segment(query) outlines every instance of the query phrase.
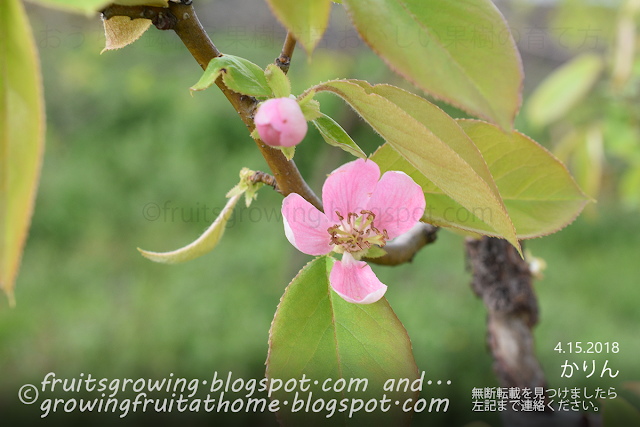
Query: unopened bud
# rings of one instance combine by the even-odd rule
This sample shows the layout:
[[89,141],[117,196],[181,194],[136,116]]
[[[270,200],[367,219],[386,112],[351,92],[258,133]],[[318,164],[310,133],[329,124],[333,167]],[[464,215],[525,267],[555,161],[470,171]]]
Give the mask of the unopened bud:
[[294,99],[286,98],[275,98],[267,101],[261,104],[255,117],[255,124],[261,140],[267,144],[273,146],[291,147],[300,143],[306,134],[308,127],[307,122],[298,104]]

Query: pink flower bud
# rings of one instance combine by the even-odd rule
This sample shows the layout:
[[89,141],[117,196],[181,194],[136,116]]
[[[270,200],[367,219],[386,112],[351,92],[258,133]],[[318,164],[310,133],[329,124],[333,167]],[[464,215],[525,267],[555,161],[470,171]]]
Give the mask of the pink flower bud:
[[271,146],[278,146],[289,147],[294,146],[300,143],[306,134],[308,127],[307,122],[298,103],[294,99],[288,98],[277,98],[268,100],[261,104],[255,117],[255,124],[259,135],[262,141]]

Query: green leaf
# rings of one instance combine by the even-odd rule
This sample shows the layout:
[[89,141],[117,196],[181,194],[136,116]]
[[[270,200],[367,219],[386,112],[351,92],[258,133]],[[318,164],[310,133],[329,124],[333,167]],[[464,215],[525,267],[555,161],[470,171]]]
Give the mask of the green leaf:
[[313,100],[314,97],[316,92],[313,88],[311,88],[306,91],[296,98],[297,102],[298,102],[299,106],[303,107]]
[[312,122],[318,130],[326,142],[330,145],[341,148],[357,157],[363,158],[367,157],[360,147],[356,144],[342,127],[329,116],[322,114],[323,115]]
[[587,95],[599,77],[603,68],[603,60],[596,54],[582,54],[562,66],[549,75],[536,89],[532,94],[526,109],[527,118],[534,126],[545,126],[563,117]]
[[604,405],[603,414],[603,427],[619,427],[640,426],[640,412],[633,407],[628,401],[619,396],[614,399],[607,399]]
[[276,98],[288,97],[291,93],[291,83],[286,75],[279,67],[274,64],[269,64],[265,70],[265,77],[273,93]]
[[[325,410],[315,415],[311,410],[291,413],[295,393],[286,393],[283,387],[270,396],[280,401],[279,422],[284,426],[319,425],[337,426],[364,425],[386,426],[409,425],[411,413],[403,413],[400,406],[393,404],[396,399],[402,402],[409,398],[416,399],[417,393],[410,391],[393,392],[383,391],[383,386],[388,379],[407,378],[412,384],[418,377],[418,372],[407,333],[385,299],[369,305],[352,304],[345,301],[332,290],[329,283],[329,275],[334,262],[333,258],[322,256],[309,263],[288,286],[281,300],[270,330],[269,347],[266,374],[270,383],[276,379],[282,380],[283,384],[291,378],[302,379],[303,375],[310,380],[311,404],[321,397],[326,400],[349,398],[362,399],[364,403],[373,398],[380,400],[386,393],[386,398],[391,400],[390,411],[381,413],[379,401],[375,411],[369,415],[362,409],[349,418],[349,411],[340,413],[340,404],[336,406],[335,414],[327,419]],[[333,386],[342,377],[348,386],[351,378],[368,379],[366,391],[361,383],[359,391],[344,389],[343,393],[323,392],[321,387],[328,378],[327,386]],[[298,390],[298,399],[306,400],[309,394]]]
[[288,147],[284,147],[280,146],[278,147],[274,147],[280,150],[288,161],[292,160],[295,154],[295,146]]
[[35,202],[44,149],[45,120],[41,76],[35,43],[27,17],[21,2],[17,0],[1,0],[0,5],[0,286],[8,296],[10,303],[14,303],[13,292],[23,250],[27,237]]
[[103,20],[105,31],[106,42],[105,47],[101,53],[110,50],[119,49],[128,45],[139,39],[148,29],[151,25],[153,21],[146,19],[130,19],[129,17],[121,16],[115,16],[107,20]]
[[224,233],[226,226],[235,206],[243,193],[239,193],[231,197],[220,214],[213,223],[197,240],[186,246],[175,251],[162,253],[146,251],[138,248],[138,251],[145,257],[155,262],[169,264],[176,264],[192,260],[212,251],[217,245]]
[[310,56],[313,51],[322,38],[328,25],[331,8],[331,0],[266,0],[272,11],[278,19],[294,36],[303,46]]
[[[524,135],[517,132],[506,134],[494,125],[474,120],[458,120],[459,124],[479,149],[487,163],[520,239],[534,238],[553,233],[572,222],[590,199],[579,188],[562,163],[555,158],[544,148]],[[466,209],[445,194],[407,162],[386,143],[371,158],[380,165],[382,171],[391,170],[401,170],[413,177],[424,190],[427,203],[424,220],[435,225],[458,228],[469,232],[487,235],[495,235],[482,219],[493,214],[490,210],[477,209],[476,212]]]
[[489,210],[492,215],[482,217],[493,230],[493,234],[504,237],[517,248],[519,248],[515,230],[486,164],[477,149],[454,120],[432,104],[421,98],[403,90],[386,85],[370,86],[367,82],[355,81],[330,81],[314,88],[318,91],[331,91],[344,99],[410,164],[450,197],[472,212]]
[[490,0],[468,0],[462,1],[440,0],[343,0],[344,5],[361,36],[369,45],[393,70],[430,94],[476,115],[498,124],[506,130],[511,130],[513,120],[520,106],[523,75],[520,57],[504,18]]
[[165,7],[168,5],[167,0],[119,0],[115,1],[109,0],[31,0],[37,3],[50,7],[62,9],[71,12],[90,14],[90,13],[100,11],[110,4],[114,3],[119,4],[132,6],[143,5]]
[[219,57],[213,58],[208,65],[204,73],[198,82],[190,88],[192,92],[204,90],[213,85],[217,78],[222,75],[223,81],[228,88],[234,91],[245,95],[259,97],[271,97],[272,93],[263,70],[255,64],[243,58],[225,54]]
[[317,100],[312,100],[304,99],[304,102],[299,104],[304,117],[308,121],[312,121],[317,119],[323,115],[320,111],[320,105]]

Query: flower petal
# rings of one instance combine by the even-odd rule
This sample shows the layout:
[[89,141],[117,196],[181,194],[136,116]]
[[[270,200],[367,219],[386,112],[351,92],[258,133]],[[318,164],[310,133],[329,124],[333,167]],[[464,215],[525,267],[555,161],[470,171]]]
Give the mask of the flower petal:
[[323,189],[323,200],[324,212],[331,221],[337,222],[338,218],[335,212],[338,211],[342,216],[346,218],[347,214],[351,212],[357,213],[366,208],[370,195],[373,192],[380,177],[380,171],[378,165],[374,162],[370,160],[357,159],[342,166],[331,173],[325,182]]
[[302,252],[311,255],[323,255],[329,253],[334,248],[330,244],[330,236],[327,230],[332,225],[324,214],[296,193],[291,193],[283,201],[282,212],[285,231],[286,236],[292,245]]
[[381,231],[386,230],[390,240],[408,231],[423,217],[426,205],[425,197],[421,187],[410,177],[402,172],[390,171],[385,173],[378,184],[369,201],[367,209],[373,212],[376,216],[373,225]]
[[330,274],[330,284],[336,293],[348,302],[362,304],[369,304],[374,303],[381,299],[387,290],[387,286],[381,283],[367,263],[362,261],[356,261],[351,254],[347,252],[343,256],[342,261],[336,261]]

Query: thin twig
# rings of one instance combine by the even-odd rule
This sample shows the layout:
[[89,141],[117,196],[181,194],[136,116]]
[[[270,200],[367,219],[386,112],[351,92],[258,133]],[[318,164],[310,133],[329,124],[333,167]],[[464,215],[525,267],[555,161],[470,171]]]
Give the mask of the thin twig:
[[286,38],[280,56],[276,58],[275,63],[285,74],[288,72],[296,43],[296,39],[290,31],[286,34]]
[[257,183],[259,182],[265,184],[274,188],[274,190],[279,191],[276,179],[271,175],[260,171],[256,171],[250,178],[251,182]]

